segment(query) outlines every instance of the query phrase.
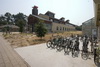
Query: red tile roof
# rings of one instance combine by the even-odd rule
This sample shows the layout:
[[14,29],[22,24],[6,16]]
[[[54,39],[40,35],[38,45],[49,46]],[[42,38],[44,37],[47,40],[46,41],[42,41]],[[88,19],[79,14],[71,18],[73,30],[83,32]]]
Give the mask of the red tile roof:
[[31,7],[34,8],[38,8],[38,6],[33,6],[35,7]]

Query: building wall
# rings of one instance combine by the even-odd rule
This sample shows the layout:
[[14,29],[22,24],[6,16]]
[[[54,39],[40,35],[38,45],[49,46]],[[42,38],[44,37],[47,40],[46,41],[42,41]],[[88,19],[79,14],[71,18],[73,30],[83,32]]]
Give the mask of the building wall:
[[93,35],[91,36],[97,35],[97,31],[96,28],[97,30],[94,18],[93,18],[91,19],[90,19],[86,21],[83,23],[82,24],[82,31],[83,35],[87,35],[90,36]]
[[52,24],[46,23],[44,23],[45,26],[48,32],[48,33],[52,32]]
[[52,23],[52,32],[59,32],[70,31],[74,31],[75,29],[75,27],[73,26],[69,26],[62,24],[56,23]]
[[98,27],[98,38],[100,41],[100,27]]
[[100,0],[94,0],[94,7],[95,17],[95,21],[97,28],[97,33],[99,34],[97,34],[99,41],[100,39]]
[[[44,14],[40,14],[38,15],[30,15],[28,18],[28,30],[32,32],[34,32],[34,27],[36,23],[38,23],[39,18],[40,19],[44,21],[44,24],[48,31],[49,32],[59,32],[70,31],[74,31],[75,30],[75,26],[74,26],[70,24],[63,20],[65,19],[63,17],[62,20],[57,19],[53,17],[50,17]],[[52,14],[55,15],[53,13],[49,13],[47,14]]]

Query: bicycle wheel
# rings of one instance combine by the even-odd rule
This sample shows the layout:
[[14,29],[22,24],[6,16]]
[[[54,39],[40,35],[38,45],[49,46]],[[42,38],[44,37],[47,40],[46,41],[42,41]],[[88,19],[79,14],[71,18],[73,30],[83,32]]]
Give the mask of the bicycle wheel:
[[78,57],[79,53],[80,52],[74,49],[72,52],[72,56],[73,58]]
[[89,53],[84,52],[83,51],[81,55],[82,59],[87,60],[89,55],[87,54]]
[[75,51],[75,57],[78,57],[79,53],[79,51]]
[[62,46],[60,45],[56,47],[57,51],[61,51],[62,50]]
[[96,55],[96,57],[94,57],[94,62],[97,66],[99,62],[99,59]]
[[51,45],[51,48],[54,49],[55,49],[55,45],[54,41]]
[[64,50],[65,53],[67,53],[67,47],[65,47]]
[[55,49],[56,48],[57,50],[58,45],[57,44],[59,43],[55,42],[54,43],[52,47]]
[[70,48],[66,47],[65,49],[64,47],[64,52],[68,54],[69,54],[70,50]]
[[47,41],[47,43],[46,44],[49,49],[51,46],[51,41]]
[[73,49],[72,53],[72,57],[75,58],[75,51]]

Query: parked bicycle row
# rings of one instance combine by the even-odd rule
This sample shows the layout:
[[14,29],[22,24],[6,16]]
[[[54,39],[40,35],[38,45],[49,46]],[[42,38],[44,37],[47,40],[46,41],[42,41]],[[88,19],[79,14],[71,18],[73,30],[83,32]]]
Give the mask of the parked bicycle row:
[[[64,50],[64,52],[68,54],[71,53],[72,55],[72,57],[78,56],[80,52],[81,51],[81,54],[82,58],[84,59],[88,59],[88,58],[90,54],[94,56],[94,61],[95,59],[96,53],[94,49],[95,46],[97,46],[97,38],[95,37],[89,37],[85,35],[83,36],[75,35],[71,35],[70,37],[56,36],[55,36],[49,40],[48,40],[46,44],[48,48],[56,49],[58,51]],[[88,51],[88,45],[90,41],[91,47],[91,51]],[[80,42],[83,42],[83,46],[81,43],[82,46],[82,50],[79,49],[81,48],[79,48]]]

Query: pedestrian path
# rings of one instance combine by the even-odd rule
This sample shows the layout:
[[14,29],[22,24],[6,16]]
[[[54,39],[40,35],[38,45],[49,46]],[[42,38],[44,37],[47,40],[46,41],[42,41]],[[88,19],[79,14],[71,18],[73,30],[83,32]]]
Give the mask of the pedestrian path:
[[[60,51],[60,52],[55,49],[49,48],[47,48],[46,43],[42,43],[42,44],[27,46],[28,47],[23,47],[15,48],[15,49],[22,58],[24,58],[27,63],[32,67],[96,67],[95,62],[94,64],[93,57],[91,56],[89,56],[89,59],[85,60],[86,59],[82,59],[81,55],[81,51],[78,56],[79,57],[72,57],[71,52],[68,54],[64,54],[64,50]],[[82,46],[81,44],[80,47]]]
[[19,56],[21,55],[17,55],[19,54],[10,46],[10,42],[9,44],[0,34],[0,67],[31,67]]

